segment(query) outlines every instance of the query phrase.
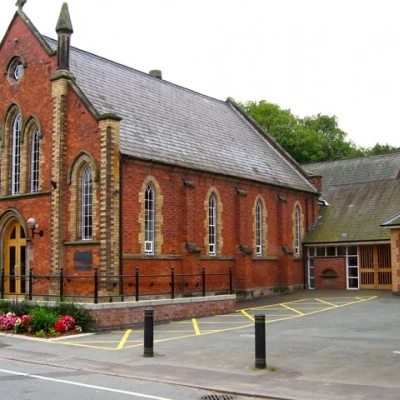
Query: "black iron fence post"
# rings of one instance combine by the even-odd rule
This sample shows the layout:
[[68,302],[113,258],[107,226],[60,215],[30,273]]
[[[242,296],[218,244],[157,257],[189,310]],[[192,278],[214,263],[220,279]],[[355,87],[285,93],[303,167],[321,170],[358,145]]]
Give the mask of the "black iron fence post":
[[94,303],[97,304],[98,302],[98,270],[96,267],[94,270]]
[[266,368],[266,353],[265,330],[265,314],[257,314],[255,317],[255,368],[262,369]]
[[174,272],[174,267],[171,267],[171,299],[174,299],[175,295],[175,289]]
[[136,267],[135,274],[135,300],[138,301],[139,301],[139,269],[140,268]]
[[151,308],[146,308],[145,310],[144,323],[144,357],[153,357],[154,353],[153,349],[154,347],[154,320],[153,309]]
[[232,267],[229,267],[229,294],[233,294],[233,282],[232,271]]
[[63,301],[64,291],[64,277],[63,268],[60,268],[59,281],[59,295],[61,303]]
[[202,267],[202,296],[205,297],[206,295],[206,280],[205,267]]
[[1,269],[0,284],[0,291],[1,293],[0,298],[3,299],[4,299],[4,294],[5,272],[4,268]]
[[31,302],[32,299],[33,291],[33,270],[31,267],[29,270],[29,275],[28,292],[28,298]]

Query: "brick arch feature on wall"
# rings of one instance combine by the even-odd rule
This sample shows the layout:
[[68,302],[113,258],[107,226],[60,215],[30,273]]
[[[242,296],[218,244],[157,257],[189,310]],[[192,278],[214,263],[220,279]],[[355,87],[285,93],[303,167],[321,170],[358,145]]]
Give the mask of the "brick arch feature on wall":
[[145,193],[148,185],[152,183],[153,187],[155,196],[155,210],[154,233],[155,236],[154,241],[155,246],[154,251],[154,255],[162,253],[163,237],[162,229],[163,223],[163,197],[160,185],[155,177],[150,175],[151,176],[147,176],[142,185],[139,195],[140,210],[139,217],[139,223],[141,228],[138,237],[140,246],[140,250],[141,254],[145,254]]
[[70,168],[68,174],[68,183],[70,186],[70,191],[71,201],[69,205],[70,216],[69,227],[69,232],[72,240],[80,240],[81,238],[80,230],[81,222],[81,208],[80,206],[82,201],[81,194],[81,185],[83,170],[84,172],[86,166],[90,166],[93,180],[92,186],[93,197],[93,235],[92,240],[96,240],[97,236],[99,215],[98,214],[98,198],[97,194],[98,190],[98,166],[93,156],[87,152],[81,152],[75,159]]
[[259,194],[255,199],[253,207],[253,243],[254,253],[256,256],[256,226],[257,228],[256,219],[256,214],[257,206],[258,202],[261,202],[262,208],[262,256],[266,256],[268,248],[267,234],[268,230],[267,218],[268,216],[267,209],[264,198]]
[[[40,141],[43,137],[41,124],[39,120],[35,115],[32,115],[27,119],[23,133],[23,142],[26,144],[23,147],[23,153],[21,153],[21,192],[30,192],[31,155],[32,153],[31,140],[34,129],[38,128],[39,138]],[[39,165],[42,166],[44,162],[44,158],[42,157],[39,148]],[[42,182],[43,176],[39,172],[39,188],[42,187]]]
[[222,219],[223,211],[223,204],[221,200],[221,197],[217,188],[213,186],[208,191],[204,203],[205,216],[204,225],[205,230],[204,243],[207,256],[209,253],[209,203],[210,197],[214,194],[216,199],[217,207],[217,231],[216,254],[217,256],[222,253],[223,243],[222,231],[223,227],[223,217]]
[[296,207],[299,211],[300,215],[300,225],[299,229],[300,233],[300,239],[299,252],[298,257],[301,256],[302,252],[302,238],[304,235],[304,214],[301,205],[299,201],[296,201],[293,208],[292,217],[292,224],[293,244],[293,253],[295,257],[296,255],[295,251],[296,231],[296,226],[295,222],[296,212]]
[[[24,133],[24,117],[20,106],[16,103],[12,103],[7,109],[4,118],[4,124],[2,145],[3,147],[1,164],[0,172],[1,176],[0,181],[1,182],[0,193],[3,195],[11,194],[10,185],[11,163],[11,149],[12,143],[11,143],[13,124],[15,118],[19,113],[21,116],[21,128]],[[23,143],[24,135],[22,135],[21,140],[21,147]],[[23,155],[23,148],[21,148],[21,158]],[[22,188],[20,186],[20,193]]]
[[[22,215],[17,209],[13,208],[9,208],[3,212],[0,216],[0,269],[4,267],[4,263],[5,259],[4,258],[5,252],[4,250],[5,240],[4,236],[9,226],[13,221],[17,221],[23,228],[25,232],[25,235],[28,240],[29,236],[29,230],[26,222]],[[29,264],[28,262],[27,266],[28,268]]]

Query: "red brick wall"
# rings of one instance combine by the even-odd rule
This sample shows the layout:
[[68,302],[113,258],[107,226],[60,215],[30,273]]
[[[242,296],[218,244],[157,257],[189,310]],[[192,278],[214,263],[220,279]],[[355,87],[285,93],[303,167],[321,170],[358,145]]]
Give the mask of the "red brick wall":
[[[293,225],[292,216],[295,202],[299,200],[304,216],[304,231],[313,221],[314,215],[315,198],[296,192],[208,174],[129,161],[123,165],[123,182],[130,182],[123,189],[123,213],[124,218],[123,237],[124,270],[131,273],[136,266],[150,272],[167,269],[173,265],[184,273],[196,273],[202,267],[211,272],[226,272],[230,266],[234,268],[235,287],[242,289],[265,286],[291,286],[302,285],[304,281],[304,267],[302,259],[294,259],[292,255],[283,255],[282,246],[293,246]],[[148,176],[154,176],[158,183],[163,197],[162,224],[163,242],[161,255],[147,256],[140,254],[141,249],[138,235],[141,229],[138,218],[140,207],[138,190]],[[204,239],[206,232],[204,223],[206,216],[204,205],[210,187],[214,187],[218,190],[223,208],[222,215],[222,228],[223,244],[216,257],[208,257]],[[258,195],[264,196],[267,210],[267,239],[268,245],[266,258],[256,258],[252,255],[242,255],[238,244],[253,245],[253,211],[255,200]],[[185,247],[186,241],[194,242],[202,249],[199,254],[188,254]],[[246,196],[240,196],[240,206],[238,206],[238,195],[235,190],[239,186],[246,191]],[[185,187],[182,177],[190,177],[195,187]],[[285,197],[285,202],[280,201],[278,196]],[[180,260],[172,259],[179,254]]]
[[[316,289],[346,289],[346,261],[345,257],[315,257],[314,260],[315,286]],[[329,271],[336,275],[336,277],[332,276],[327,272]]]
[[[226,272],[232,266],[235,288],[243,290],[267,287],[289,288],[303,285],[305,279],[303,261],[283,252],[282,246],[293,248],[293,210],[297,201],[303,212],[303,234],[316,218],[318,207],[315,196],[287,189],[206,173],[147,163],[135,162],[131,160],[122,165],[122,235],[123,273],[133,274],[137,266],[142,273],[153,274],[168,272],[173,265],[177,273],[197,273],[204,266],[208,272]],[[51,77],[56,70],[56,56],[49,57],[22,21],[17,18],[1,48],[1,68],[5,72],[7,60],[16,54],[24,54],[28,67],[19,85],[10,85],[6,79],[0,80],[0,114],[4,120],[7,107],[14,101],[20,105],[24,118],[34,114],[41,123],[43,134],[41,145],[43,161],[41,168],[43,194],[0,201],[0,216],[6,210],[12,208],[17,210],[25,221],[31,216],[35,218],[45,233],[44,237],[35,236],[28,248],[33,251],[30,264],[36,274],[49,274],[51,270],[51,182],[52,120]],[[81,150],[89,151],[99,165],[100,140],[98,124],[71,89],[67,99],[68,105],[65,176],[75,158]],[[156,178],[163,196],[163,223],[161,228],[163,240],[160,254],[149,256],[142,255],[138,236],[142,228],[139,219],[140,206],[139,193],[145,179],[150,175]],[[204,202],[211,187],[215,187],[218,191],[222,206],[222,229],[223,245],[218,251],[217,257],[208,257],[204,239],[206,234]],[[252,249],[254,240],[253,224],[254,220],[253,209],[257,196],[262,196],[266,204],[267,232],[267,249],[265,257],[258,258],[251,254],[243,254],[238,246],[243,244]],[[69,243],[64,249],[62,263],[67,275],[86,275],[86,272],[73,270],[74,251],[93,251],[93,267],[100,268],[99,244],[81,246]],[[70,210],[69,206],[70,194],[66,189],[65,206],[62,217],[66,220],[65,242],[72,240],[69,235]],[[65,289],[67,294],[79,291],[85,294],[93,290],[89,281],[77,288],[67,282]],[[188,254],[185,246],[188,241],[197,243],[201,250],[199,254]],[[194,182],[194,187],[183,186],[183,177],[188,177]],[[209,287],[219,286],[222,278],[215,277],[215,281],[206,282]],[[247,194],[239,198],[236,189],[239,185]],[[194,278],[182,284],[196,285],[198,281]],[[153,291],[160,282],[154,282],[148,290]],[[132,290],[128,283],[123,292]],[[100,232],[93,232],[97,238]]]
[[152,308],[155,322],[178,320],[190,318],[195,318],[229,313],[235,311],[236,305],[236,300],[235,296],[218,296],[206,301],[201,298],[183,299],[164,301],[156,301],[149,302],[131,303],[95,305],[90,306],[89,314],[97,320],[95,329],[99,330],[104,329],[111,329],[129,327],[136,325],[143,325],[144,319],[144,315],[146,308]]

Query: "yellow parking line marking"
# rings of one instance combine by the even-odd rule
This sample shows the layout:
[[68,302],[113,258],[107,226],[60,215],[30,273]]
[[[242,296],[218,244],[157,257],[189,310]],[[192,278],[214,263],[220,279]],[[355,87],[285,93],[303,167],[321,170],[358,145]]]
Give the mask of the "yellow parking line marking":
[[248,318],[253,321],[255,320],[253,316],[246,312],[246,310],[242,309],[244,310],[240,310],[240,312]]
[[132,329],[128,329],[125,333],[123,337],[119,343],[117,347],[117,350],[119,350],[123,348],[128,338],[132,331]]
[[285,308],[294,312],[302,316],[306,315],[305,314],[291,307],[287,306],[287,303],[281,303],[280,305]]
[[[212,334],[224,332],[251,327],[254,327],[254,324],[247,324],[249,325],[244,325],[239,328],[238,327],[234,327],[216,330],[209,330],[211,331],[202,332],[201,336]],[[192,335],[180,336],[173,337],[155,340],[153,341],[156,343],[160,343],[173,340],[178,340],[180,339],[193,338],[197,336],[193,333]],[[130,346],[126,346],[125,349],[135,347],[137,347],[144,344],[143,343]]]
[[196,318],[192,318],[193,329],[194,329],[196,335],[201,335],[201,333],[198,325],[197,320]]
[[320,302],[334,307],[338,307],[339,306],[335,304],[324,300],[322,299],[317,299],[319,298],[315,299]]
[[[156,339],[154,343],[157,343],[194,337],[201,335],[215,334],[223,332],[254,327],[254,312],[266,312],[266,324],[302,317],[335,309],[376,299],[379,296],[361,297],[362,296],[350,298],[336,298],[336,297],[321,299],[303,299],[282,303],[276,303],[269,306],[265,306],[236,310],[236,314],[230,314],[236,317],[244,316],[252,321],[252,323],[239,325],[237,321],[230,321],[231,324],[227,326],[227,321],[222,322],[217,318],[224,315],[218,315],[210,318],[206,321],[202,320],[201,323],[206,324],[211,328],[210,324],[225,325],[225,328],[219,329],[200,329],[197,318],[185,321],[171,322],[171,324],[184,323],[188,324],[188,330],[157,330],[156,333],[166,334],[169,336],[160,339]],[[113,351],[143,346],[143,340],[128,340],[132,330],[131,328],[124,333],[123,338],[119,341],[107,341],[95,340],[88,342],[52,342],[52,343],[103,350],[113,350]],[[135,330],[135,339],[144,330]],[[311,305],[320,305],[319,308],[306,307]],[[111,345],[113,343],[118,345],[112,348],[104,345]],[[281,312],[287,311],[292,313],[287,316]],[[277,311],[282,313],[273,314]],[[124,331],[119,331],[116,333],[121,333]],[[304,311],[303,313],[299,309]]]

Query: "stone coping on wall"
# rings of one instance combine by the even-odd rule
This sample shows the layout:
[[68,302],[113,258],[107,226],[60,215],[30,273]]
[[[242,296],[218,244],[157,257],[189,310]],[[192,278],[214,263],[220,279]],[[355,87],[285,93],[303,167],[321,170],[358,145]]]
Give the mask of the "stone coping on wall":
[[213,295],[215,296],[197,297],[180,298],[172,299],[156,299],[133,301],[120,302],[102,303],[95,304],[91,303],[76,303],[81,307],[87,310],[102,310],[124,308],[147,307],[154,307],[172,305],[184,304],[189,305],[192,303],[204,303],[220,301],[232,300],[236,300],[236,295]]
[[[148,307],[172,305],[198,303],[204,303],[220,301],[237,300],[236,294],[228,295],[217,295],[193,297],[181,297],[173,299],[150,299],[135,301],[137,300],[119,302],[115,301],[112,302],[90,303],[78,301],[71,301],[67,299],[61,303],[74,303],[79,307],[88,310],[99,310],[123,308]],[[60,301],[30,300],[22,299],[18,299],[18,302],[26,301],[42,306],[54,307],[60,304]],[[14,299],[2,299],[11,302],[16,300]]]

